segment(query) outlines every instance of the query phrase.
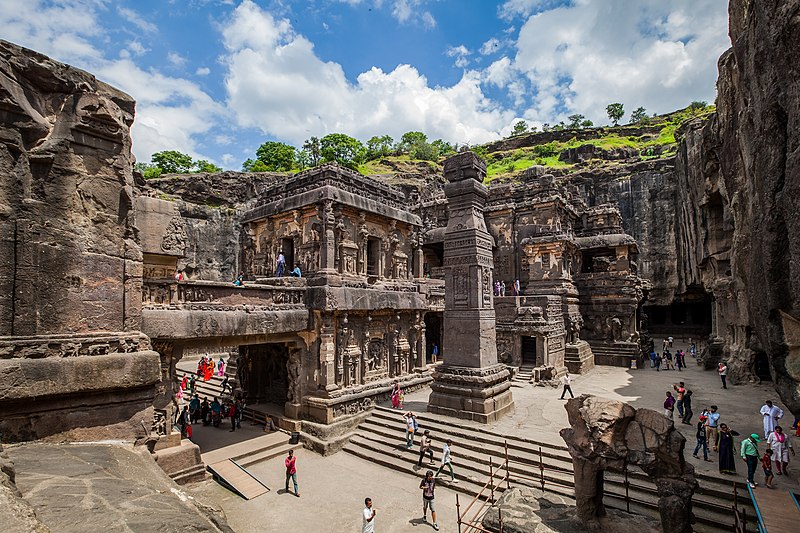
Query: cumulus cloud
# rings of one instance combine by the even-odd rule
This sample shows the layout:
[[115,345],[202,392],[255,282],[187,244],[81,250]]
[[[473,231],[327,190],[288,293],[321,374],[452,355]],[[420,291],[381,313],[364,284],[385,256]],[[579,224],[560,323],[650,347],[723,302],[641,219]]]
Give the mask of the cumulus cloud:
[[501,43],[499,39],[492,37],[483,43],[480,49],[481,55],[489,55],[494,53],[498,51],[501,47]]
[[311,136],[318,136],[333,132],[343,132],[362,139],[385,132],[396,137],[409,130],[425,131],[431,138],[441,137],[450,141],[476,143],[498,138],[498,130],[513,118],[513,114],[487,98],[481,90],[481,74],[475,71],[466,71],[458,83],[450,87],[430,87],[426,78],[410,65],[400,65],[388,73],[375,67],[358,75],[354,82],[348,81],[340,64],[322,61],[316,54],[312,43],[294,30],[289,21],[277,19],[251,1],[244,1],[223,26],[223,39],[227,52],[223,60],[229,70],[225,81],[229,106],[241,127],[255,127],[267,134],[298,145]]
[[210,74],[210,68],[206,67],[200,67],[196,69],[195,74],[199,76],[206,76]]
[[458,46],[450,46],[444,53],[449,57],[455,57],[455,66],[459,68],[464,68],[470,63],[469,56],[471,53],[463,44]]
[[436,27],[436,21],[432,14],[423,8],[424,0],[394,0],[391,10],[392,16],[401,23],[405,23],[418,22],[430,29]]
[[181,67],[185,64],[187,60],[182,56],[176,52],[170,51],[167,55],[167,59],[169,63],[176,67]]
[[127,48],[128,51],[135,55],[140,56],[149,51],[149,49],[145,47],[142,43],[137,40],[133,40],[128,43]]
[[[523,73],[533,87],[528,115],[550,120],[564,117],[571,112],[580,112],[596,122],[606,122],[605,106],[611,102],[622,102],[628,111],[643,105],[649,112],[665,112],[686,106],[692,100],[702,99],[713,101],[717,58],[730,44],[726,31],[727,6],[716,0],[675,0],[669,3],[658,0],[640,0],[634,9],[627,0],[574,0],[570,5],[537,12],[528,18],[520,29],[513,68]],[[519,0],[503,4],[518,13],[540,8],[547,2],[526,2]]]

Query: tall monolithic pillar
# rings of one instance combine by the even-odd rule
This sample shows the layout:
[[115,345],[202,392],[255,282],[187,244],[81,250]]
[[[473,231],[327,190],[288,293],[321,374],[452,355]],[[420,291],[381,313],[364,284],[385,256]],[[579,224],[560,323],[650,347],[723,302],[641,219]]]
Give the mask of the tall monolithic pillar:
[[448,220],[444,244],[445,296],[443,355],[444,362],[435,372],[427,411],[486,423],[495,421],[513,409],[513,400],[510,388],[510,373],[506,366],[497,362],[495,319],[492,296],[493,274],[492,239],[486,228],[483,214],[489,190],[482,184],[486,171],[485,163],[471,152],[463,152],[444,161],[444,176],[449,182],[445,187],[448,204]]

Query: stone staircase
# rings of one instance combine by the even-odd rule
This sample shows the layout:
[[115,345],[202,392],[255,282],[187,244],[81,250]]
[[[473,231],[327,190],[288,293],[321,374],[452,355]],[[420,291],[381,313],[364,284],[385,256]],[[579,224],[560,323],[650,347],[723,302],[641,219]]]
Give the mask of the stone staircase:
[[512,378],[512,382],[519,383],[523,383],[527,384],[533,379],[534,367],[533,365],[524,365],[519,367]]
[[232,459],[243,468],[247,468],[258,463],[280,456],[288,454],[289,450],[299,447],[289,443],[289,435],[281,430],[207,452],[202,455],[203,461],[207,464],[211,464],[228,459]]
[[[454,470],[459,484],[449,482],[449,472],[443,473],[439,481],[453,490],[472,497],[479,492],[488,479],[490,459],[495,466],[504,461],[507,444],[512,485],[526,485],[541,489],[541,478],[545,483],[543,490],[574,499],[572,461],[565,445],[520,437],[507,436],[468,426],[452,418],[437,418],[422,413],[418,418],[421,430],[430,429],[436,460],[440,459],[442,443],[449,438],[453,441],[452,449]],[[428,468],[435,471],[439,464],[429,465],[424,460],[422,469],[416,467],[419,452],[417,444],[410,450],[405,449],[405,424],[401,412],[377,405],[370,417],[358,426],[356,433],[344,448],[345,452],[398,471],[420,478]],[[698,473],[697,478],[700,485],[693,498],[694,512],[697,518],[696,531],[711,531],[730,530],[733,523],[732,512],[732,497],[733,481]],[[658,498],[654,483],[643,472],[630,470],[628,476],[631,512],[658,517]],[[624,474],[607,471],[605,477],[605,502],[608,507],[626,510]],[[755,516],[743,483],[737,483],[739,490],[739,505],[745,504],[749,516]],[[496,495],[503,491],[505,487],[496,487]],[[545,469],[540,471],[540,456]],[[526,476],[534,479],[521,479],[514,476]]]
[[[209,381],[203,381],[203,379],[196,376],[195,387],[196,392],[201,400],[206,397],[211,401],[214,397],[221,398],[222,396],[222,382],[225,377],[218,377],[215,373]],[[188,370],[176,368],[176,373],[179,383],[185,375],[191,377],[194,373]],[[230,394],[230,388],[226,388],[226,395]]]

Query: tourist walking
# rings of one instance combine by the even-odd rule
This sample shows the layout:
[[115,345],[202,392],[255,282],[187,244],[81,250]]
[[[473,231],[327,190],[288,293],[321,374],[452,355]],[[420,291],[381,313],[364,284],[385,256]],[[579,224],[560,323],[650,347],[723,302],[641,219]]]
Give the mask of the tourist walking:
[[188,434],[188,427],[190,423],[190,417],[188,407],[184,405],[183,409],[178,415],[176,421],[176,425],[178,425],[180,430],[181,438],[186,438]]
[[276,277],[281,277],[284,275],[285,267],[285,257],[282,250],[278,254],[277,260]]
[[207,398],[205,396],[203,400],[200,407],[200,414],[203,425],[208,425],[209,421],[210,411],[210,406]]
[[767,449],[761,459],[761,462],[765,477],[765,486],[768,488],[772,488],[772,484],[774,477],[772,469],[772,460],[773,450]]
[[684,415],[684,411],[683,407],[684,397],[686,391],[684,382],[681,381],[677,384],[673,384],[673,389],[676,391],[677,395],[675,406],[677,409],[680,418],[682,419]]
[[376,510],[373,508],[373,504],[371,498],[365,498],[365,507],[362,513],[363,519],[362,529],[362,533],[374,533],[375,531],[374,527],[375,521]]
[[776,426],[774,430],[767,439],[767,447],[774,452],[775,470],[778,475],[788,474],[789,453],[794,456],[795,452],[788,435],[784,433],[781,426]]
[[229,383],[229,377],[225,376],[221,384],[222,390],[221,389],[221,394],[225,394],[226,389],[230,389],[231,393],[233,391]]
[[422,490],[423,500],[423,521],[427,522],[427,512],[430,508],[433,524],[433,528],[438,531],[439,528],[437,522],[434,502],[435,498],[435,491],[436,481],[431,470],[428,470],[420,484],[419,488]]
[[414,440],[414,433],[418,430],[419,426],[415,416],[413,412],[409,412],[404,415],[406,419],[406,448],[410,450],[413,446]]
[[500,295],[501,297],[505,297],[506,295],[506,286],[504,281],[501,281],[500,290]]
[[736,474],[736,469],[734,455],[734,442],[733,437],[738,436],[739,433],[730,429],[725,423],[719,424],[719,472],[725,474]]
[[220,378],[224,375],[225,363],[221,354],[217,365],[217,374]]
[[673,419],[675,400],[671,392],[667,391],[666,394],[666,398],[663,405],[664,409],[664,414],[668,419]]
[[773,432],[775,427],[784,414],[783,410],[773,404],[772,400],[766,400],[765,405],[761,408],[760,412],[763,417],[764,435],[766,439]]
[[754,475],[759,462],[760,455],[758,449],[758,445],[760,442],[760,437],[754,433],[742,441],[741,448],[741,456],[747,465],[747,480],[750,487],[754,488],[758,485],[754,480]]
[[722,389],[727,389],[727,384],[726,384],[728,369],[727,362],[723,359],[719,364],[718,369],[718,373],[720,377],[722,384]]
[[655,359],[655,365],[656,371],[660,371],[661,363],[662,365],[662,360],[661,356],[653,352],[653,355]]
[[289,480],[291,479],[293,483],[294,493],[296,497],[300,496],[298,489],[296,461],[293,450],[289,450],[288,455],[285,461],[286,474],[285,475],[285,492],[289,493]]
[[429,454],[429,463],[433,464],[434,460],[433,455],[432,444],[432,440],[430,437],[430,430],[425,430],[422,437],[420,441],[420,449],[419,454],[418,467],[422,467],[422,461],[425,454]]
[[432,351],[432,363],[437,363],[439,353],[439,349],[438,344],[434,343]]
[[718,442],[719,434],[718,434],[720,414],[716,405],[710,405],[710,411],[707,415],[708,418],[706,423],[707,429],[707,437],[713,451],[718,451]]
[[521,295],[521,288],[519,279],[516,279],[514,283],[514,288],[516,297]]
[[673,342],[674,340],[672,336],[669,336],[668,339],[669,346],[670,348],[673,347]]
[[691,390],[687,390],[684,394],[683,403],[684,416],[682,417],[682,421],[684,424],[691,425],[691,421],[693,417],[692,402],[692,397],[693,393]]
[[566,392],[570,393],[571,398],[575,398],[571,388],[571,381],[572,379],[568,370],[562,378],[563,387],[562,394],[560,398],[563,400]]
[[435,476],[437,479],[446,465],[449,469],[451,478],[451,482],[458,483],[458,480],[455,479],[454,472],[451,462],[451,447],[452,443],[451,439],[447,439],[443,447],[442,457],[441,464],[436,473]]
[[392,391],[390,396],[393,409],[402,409],[402,401],[403,393],[401,388],[398,382],[395,382],[393,385]]
[[196,423],[200,417],[201,409],[201,404],[198,396],[194,395],[189,403],[190,423]]
[[708,456],[708,448],[706,426],[707,417],[703,416],[700,416],[696,428],[696,446],[693,452],[693,457],[698,459],[698,453],[702,447],[704,461],[709,461]]

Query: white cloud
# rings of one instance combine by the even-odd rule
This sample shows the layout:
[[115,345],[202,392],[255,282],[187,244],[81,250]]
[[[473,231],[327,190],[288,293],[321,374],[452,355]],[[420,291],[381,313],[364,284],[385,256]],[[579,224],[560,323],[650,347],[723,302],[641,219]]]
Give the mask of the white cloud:
[[353,83],[347,80],[341,66],[334,62],[324,62],[314,52],[313,44],[303,36],[296,34],[288,20],[278,20],[252,2],[244,1],[222,28],[227,55],[224,60],[229,70],[225,81],[229,106],[240,126],[260,128],[264,133],[298,145],[311,136],[319,136],[339,131],[364,140],[375,134],[388,134],[397,137],[410,130],[424,131],[432,138],[440,137],[453,142],[484,142],[498,137],[497,131],[513,117],[512,113],[486,98],[481,89],[481,75],[474,71],[466,71],[459,82],[450,87],[430,87],[426,78],[410,65],[400,65],[389,73],[375,67],[359,75]]
[[525,18],[536,13],[554,8],[566,2],[563,0],[506,0],[498,9],[498,14],[501,19],[510,20],[516,17],[521,17]]
[[407,23],[418,22],[427,28],[432,30],[436,25],[436,21],[432,14],[423,8],[424,0],[394,0],[391,10],[392,16],[401,23]]
[[137,40],[134,40],[129,42],[127,46],[127,50],[128,50],[135,55],[140,56],[149,51],[149,49],[143,46],[142,43]]
[[464,68],[470,63],[469,56],[471,53],[463,44],[455,47],[451,46],[444,53],[449,57],[456,57],[455,66],[459,68]]
[[186,64],[187,59],[182,56],[176,52],[170,51],[167,55],[167,59],[173,66],[177,67],[181,67]]
[[236,160],[235,156],[231,154],[227,153],[226,153],[221,156],[221,161],[224,167],[227,168],[231,168]]
[[[717,58],[730,44],[726,31],[727,7],[717,0],[675,0],[669,3],[658,0],[640,0],[633,9],[627,0],[574,0],[571,5],[540,12],[528,18],[520,30],[513,67],[524,74],[532,85],[531,104],[525,115],[555,122],[574,112],[584,114],[596,123],[607,123],[605,108],[609,102],[623,102],[628,111],[643,105],[650,112],[666,112],[686,106],[690,101],[701,99],[713,101]],[[542,3],[517,1],[504,4],[514,4],[518,13],[526,6],[541,7]]]
[[501,88],[506,87],[514,78],[517,74],[512,65],[511,61],[508,57],[504,57],[492,63],[485,71],[485,78],[487,82]]
[[196,69],[195,74],[199,76],[206,76],[210,74],[210,68],[206,67],[200,67]]
[[501,47],[501,43],[499,39],[493,37],[484,42],[480,49],[481,55],[489,55],[494,53],[498,51]]
[[132,24],[141,30],[146,33],[154,33],[158,31],[158,27],[153,23],[146,20],[140,15],[131,9],[123,7],[117,7],[118,14]]

